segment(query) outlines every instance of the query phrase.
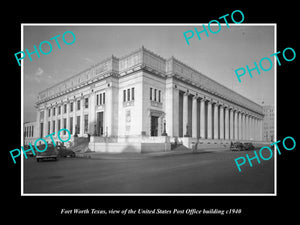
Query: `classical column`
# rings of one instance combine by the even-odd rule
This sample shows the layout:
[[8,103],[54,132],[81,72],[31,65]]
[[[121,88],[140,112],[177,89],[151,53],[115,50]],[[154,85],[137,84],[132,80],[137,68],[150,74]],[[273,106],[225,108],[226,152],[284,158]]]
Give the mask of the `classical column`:
[[225,139],[228,140],[229,138],[229,110],[227,106],[225,109]]
[[84,110],[85,104],[84,106],[85,102],[85,98],[83,96],[81,99],[80,117],[80,136],[83,136],[84,132]]
[[46,132],[48,131],[47,126],[48,128],[48,123],[47,119],[48,115],[47,116],[48,112],[48,110],[45,106],[44,114],[44,118],[43,122],[44,124],[43,137],[44,137],[49,134]]
[[230,140],[233,140],[233,131],[234,127],[233,114],[233,108],[231,108],[229,112],[230,122]]
[[187,130],[188,126],[188,94],[186,91],[183,96],[183,136],[188,136],[191,134],[188,134],[188,128]]
[[36,108],[37,112],[36,110],[36,120],[35,135],[33,135],[37,138],[40,138],[40,133],[41,135],[40,130],[40,112],[39,108]]
[[257,118],[254,118],[254,140],[258,141],[258,122]]
[[260,133],[259,131],[260,137],[260,141],[264,141],[263,134],[263,121],[261,118],[259,121],[259,129]]
[[218,107],[218,103],[215,103],[214,106],[214,133],[213,138],[215,139],[219,139],[219,122]]
[[70,132],[70,128],[69,113],[70,109],[69,104],[69,100],[67,100],[66,105],[66,130],[67,128]]
[[238,115],[237,110],[234,110],[234,140],[238,140]]
[[57,136],[58,130],[58,105],[56,105],[55,108],[55,136]]
[[224,132],[224,106],[222,105],[220,105],[220,139],[225,139]]
[[241,115],[241,111],[239,111],[238,114],[238,140],[242,140],[242,122]]
[[89,133],[92,135],[94,135],[96,131],[95,128],[96,124],[95,107],[95,93],[93,92],[91,92],[89,96],[89,119],[88,117],[89,125]]
[[245,140],[245,115],[243,111],[241,114],[241,140]]
[[207,137],[208,139],[212,139],[212,102],[210,101],[208,101],[207,110]]
[[197,98],[198,97],[194,96],[192,102],[192,136],[193,138],[197,138],[198,137],[197,132],[197,123],[198,125],[197,118]]
[[245,134],[246,138],[244,139],[249,140],[250,135],[248,134],[250,133],[249,130],[250,132],[249,125],[249,115],[246,115],[245,122],[246,120],[246,126],[245,124],[246,128],[246,136]]
[[77,103],[76,99],[74,99],[73,104],[73,129],[72,127],[73,131],[73,135],[75,135],[76,131],[75,132],[76,128],[76,104],[77,106],[76,101]]
[[166,116],[166,131],[169,136],[174,137],[178,137],[179,135],[179,89],[175,87],[175,86],[172,81],[168,80],[166,86],[166,98],[165,102]]
[[204,139],[205,137],[206,139],[205,134],[205,100],[203,97],[200,101],[200,137]]

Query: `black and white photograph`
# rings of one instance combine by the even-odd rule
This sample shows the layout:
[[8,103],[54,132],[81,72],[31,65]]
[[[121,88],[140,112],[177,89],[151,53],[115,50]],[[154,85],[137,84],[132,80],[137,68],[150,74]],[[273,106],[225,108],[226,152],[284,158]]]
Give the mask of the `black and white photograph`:
[[[201,24],[121,24],[53,25],[23,24],[24,45],[27,55],[23,60],[24,98],[24,144],[31,154],[34,145],[43,151],[23,161],[23,194],[157,194],[161,195],[178,194],[275,194],[275,169],[274,158],[266,160],[272,153],[265,149],[263,159],[254,156],[262,146],[269,145],[275,140],[275,84],[274,61],[272,57],[263,61],[259,61],[263,56],[267,57],[274,53],[276,25],[272,24],[231,24],[221,26],[206,24],[207,30],[215,31],[208,36],[203,32],[198,34],[203,38],[189,39],[189,47],[184,35],[186,31],[193,33],[203,28]],[[241,66],[247,73],[243,76],[239,77],[233,72]],[[245,161],[247,153],[253,159]],[[39,46],[34,53],[34,45]]]
[[48,3],[48,7],[29,3],[9,7],[3,23],[4,69],[2,84],[3,108],[3,154],[5,198],[3,215],[9,219],[29,223],[101,223],[121,218],[123,223],[137,219],[159,222],[166,218],[168,223],[172,223],[171,219],[187,224],[192,220],[198,223],[235,220],[239,222],[272,223],[280,219],[291,219],[297,215],[298,207],[294,203],[298,192],[297,177],[298,165],[297,140],[299,120],[297,114],[297,76],[296,67],[298,46],[296,30],[296,5],[284,3],[268,5],[245,2],[245,6],[229,4],[223,7],[219,3],[209,4],[186,2],[174,2],[166,7],[161,3],[145,2],[139,4],[114,2],[112,7],[103,3],[68,3],[68,8],[62,3]]

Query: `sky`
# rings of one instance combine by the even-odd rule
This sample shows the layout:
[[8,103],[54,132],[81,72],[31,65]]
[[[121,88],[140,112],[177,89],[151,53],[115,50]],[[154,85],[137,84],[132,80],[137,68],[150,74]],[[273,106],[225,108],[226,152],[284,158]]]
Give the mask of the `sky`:
[[[34,26],[25,24],[23,34],[23,52],[26,48],[30,52],[34,51],[34,45],[38,46],[43,41],[49,41],[52,45],[52,52],[47,55],[40,54],[39,59],[36,53],[32,55],[32,62],[27,55],[22,61],[24,88],[23,98],[24,106],[24,122],[36,121],[35,105],[38,93],[72,76],[113,55],[117,57],[121,57],[143,46],[147,49],[167,59],[172,56],[221,84],[259,104],[274,105],[274,58],[269,56],[274,52],[274,25],[244,24],[230,24],[228,29],[224,23],[218,33],[209,33],[208,38],[204,33],[200,34],[202,40],[198,39],[196,33],[190,41],[190,46],[186,43],[183,33],[189,30],[194,30],[196,26],[199,31],[203,30],[202,24],[168,25],[161,26],[147,25],[120,25],[116,26],[108,25],[91,26],[81,25],[47,26],[40,24]],[[238,68],[248,65],[250,69],[254,67],[254,61],[258,64],[262,57],[268,57],[272,60],[273,66],[270,71],[261,71],[260,75],[254,70],[252,79],[248,74],[241,77],[241,84],[238,80],[234,72]],[[62,40],[62,35],[67,31],[71,31],[75,34],[76,40],[72,45],[66,45]],[[66,42],[72,42],[73,38],[71,34],[65,34]],[[57,39],[60,45],[60,50],[51,38],[60,35]],[[44,43],[43,52],[49,51],[49,47]],[[264,60],[263,66],[268,69],[269,63]],[[217,27],[211,27],[215,32]]]

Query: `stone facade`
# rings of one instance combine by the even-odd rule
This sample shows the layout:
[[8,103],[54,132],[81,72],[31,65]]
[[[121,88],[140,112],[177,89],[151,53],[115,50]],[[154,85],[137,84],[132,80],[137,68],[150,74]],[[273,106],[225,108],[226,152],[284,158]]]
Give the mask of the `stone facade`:
[[[170,150],[169,144],[182,138],[209,140],[219,140],[262,141],[262,127],[263,111],[261,106],[216,82],[178,60],[173,57],[167,60],[143,47],[119,59],[113,56],[84,71],[39,93],[37,104],[36,133],[38,137],[43,137],[50,133],[56,132],[62,128],[68,128],[73,136],[77,130],[78,136],[92,135],[90,148],[101,151],[124,151],[128,143],[137,143],[138,147],[134,151],[143,151],[142,143],[149,149],[156,143],[157,149]],[[110,148],[104,147],[110,144]],[[107,137],[102,139],[96,137]],[[113,147],[118,145],[124,147]]]

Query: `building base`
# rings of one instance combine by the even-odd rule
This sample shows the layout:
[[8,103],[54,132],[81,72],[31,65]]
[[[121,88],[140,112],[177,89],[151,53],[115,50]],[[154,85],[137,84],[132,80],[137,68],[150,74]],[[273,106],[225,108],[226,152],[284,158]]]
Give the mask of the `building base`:
[[119,153],[132,152],[141,153],[148,152],[152,152],[171,151],[171,146],[170,139],[168,136],[152,137],[145,136],[141,136],[111,137],[103,137],[91,136],[89,144],[89,149],[92,151],[106,153]]

